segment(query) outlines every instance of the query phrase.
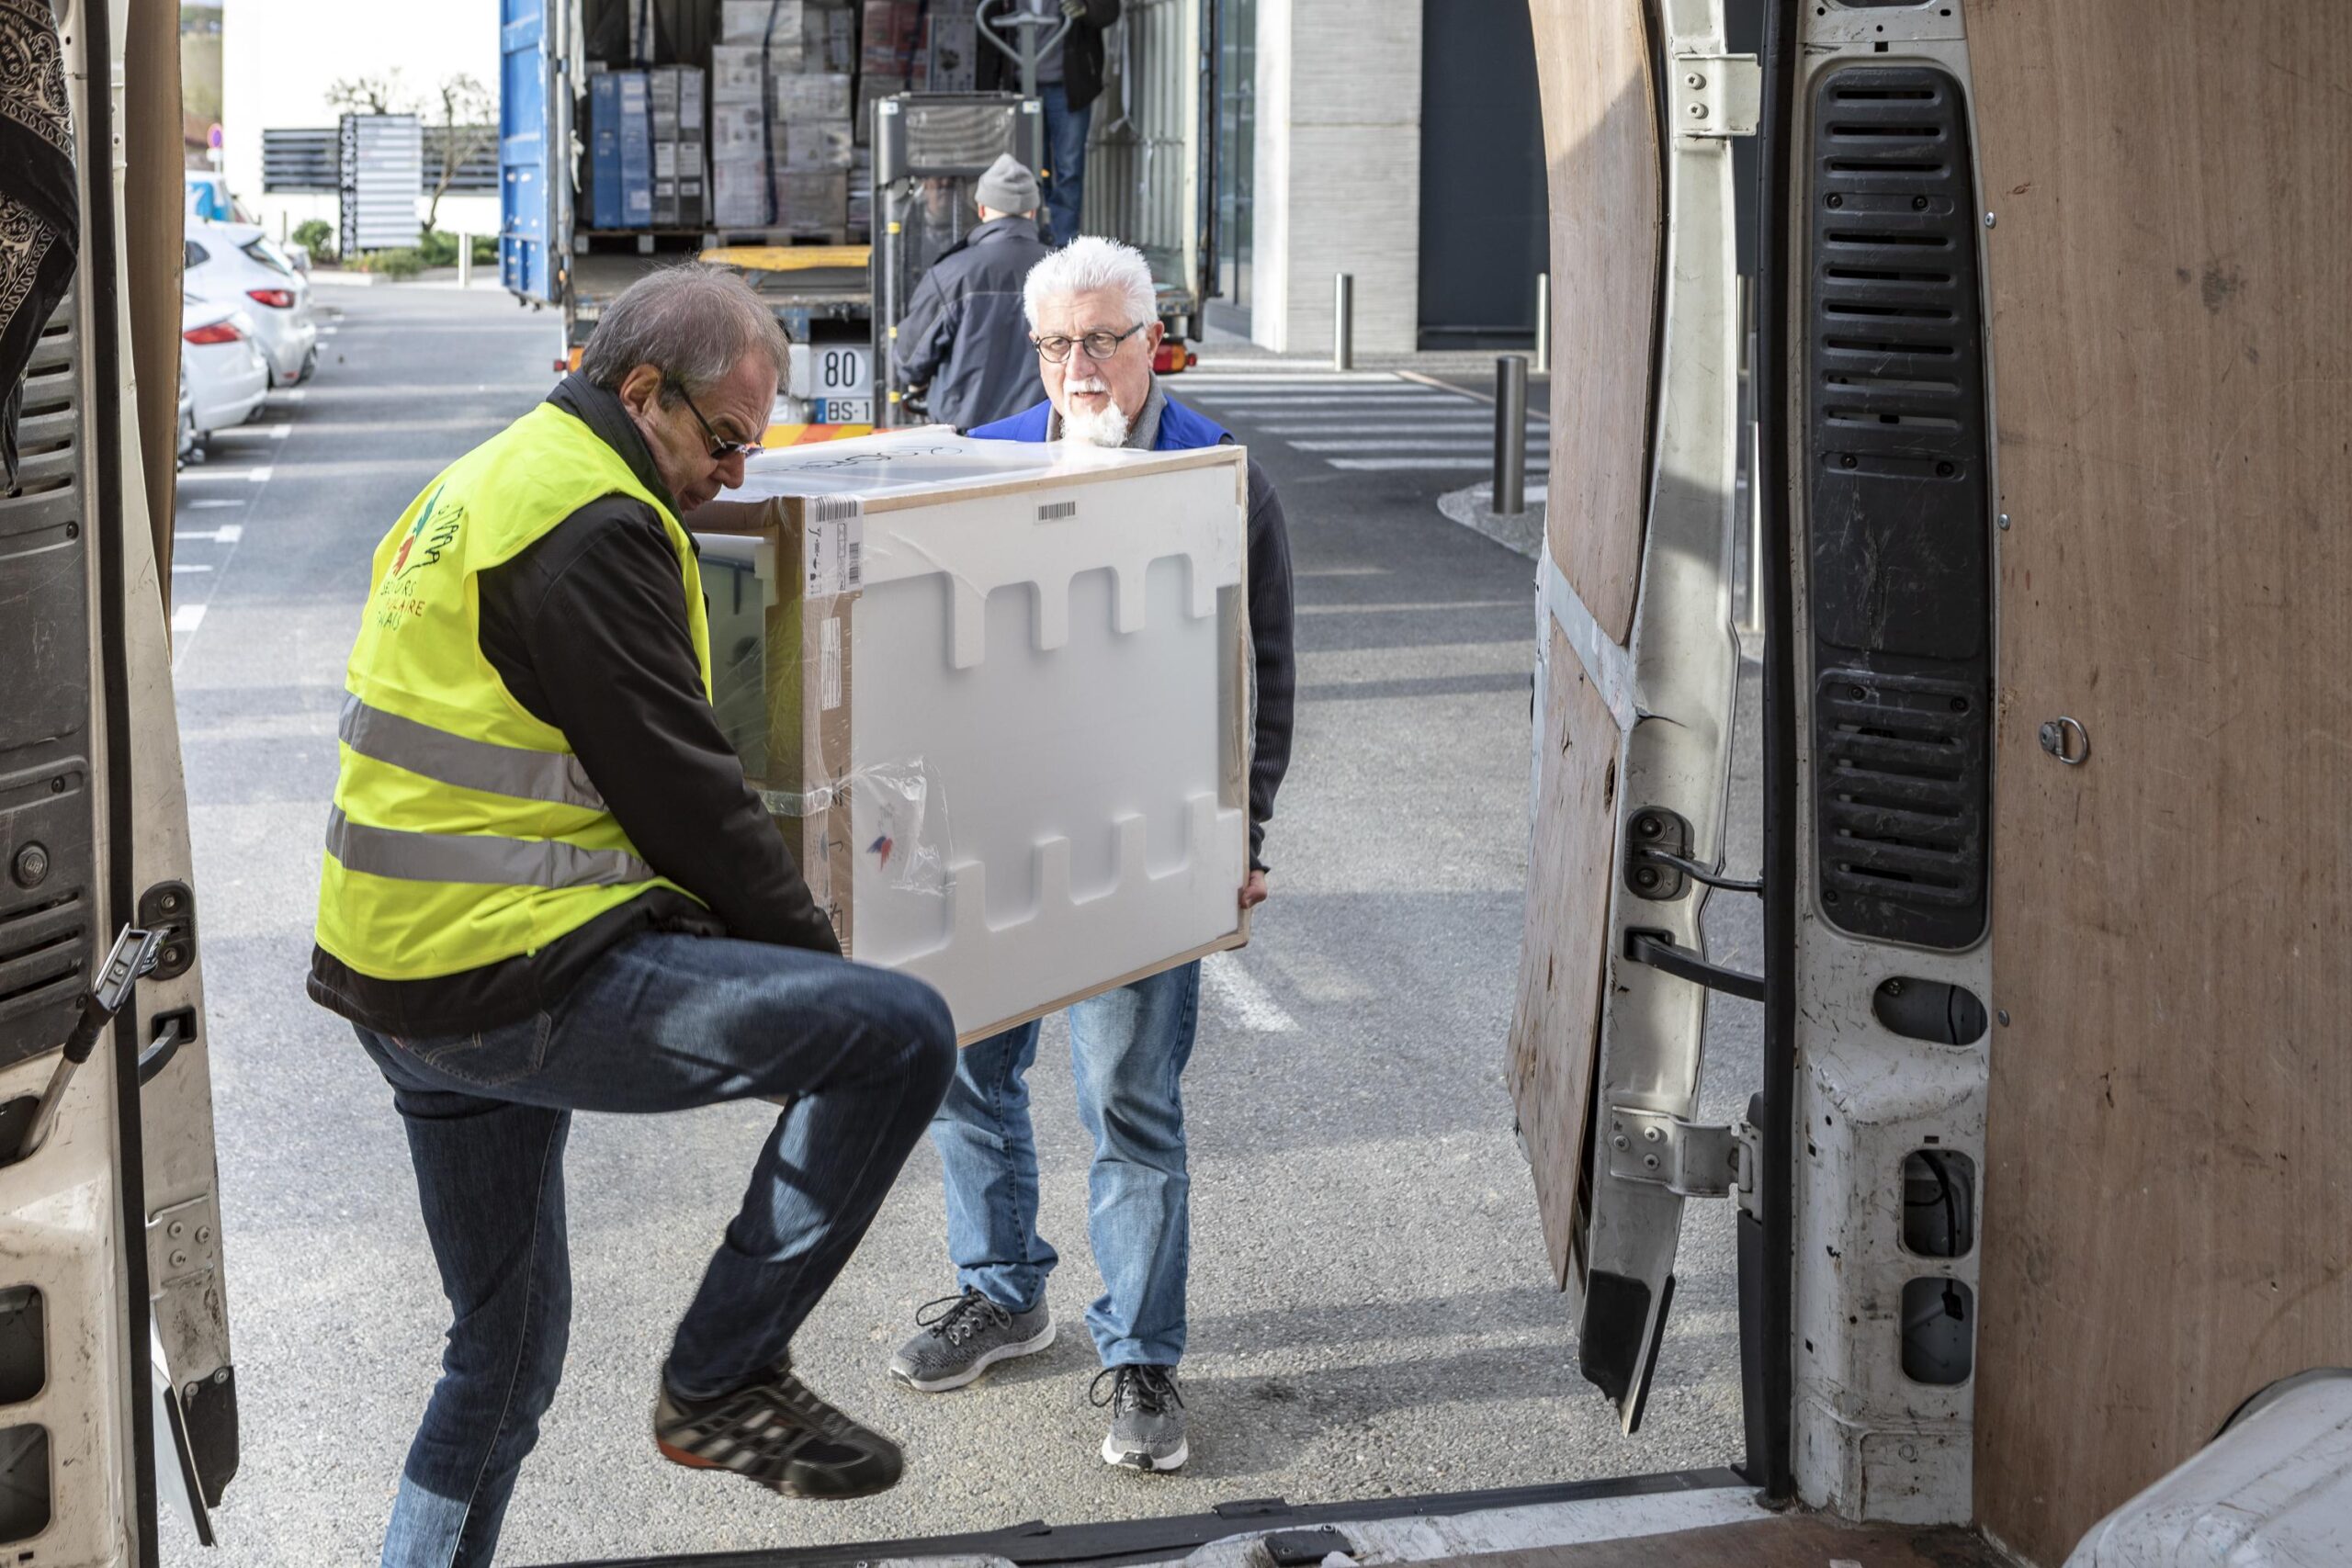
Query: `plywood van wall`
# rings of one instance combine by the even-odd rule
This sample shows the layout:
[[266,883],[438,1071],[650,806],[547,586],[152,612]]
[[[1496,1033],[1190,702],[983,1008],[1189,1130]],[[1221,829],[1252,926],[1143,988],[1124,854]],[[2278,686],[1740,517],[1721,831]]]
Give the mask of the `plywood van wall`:
[[[1994,1030],[1977,1405],[1976,1496],[1981,1523],[2051,1568],[2098,1517],[2203,1444],[2238,1402],[2280,1374],[2352,1359],[2352,1190],[2343,1151],[2352,1119],[2352,38],[2338,8],[2288,0],[1978,0],[1967,9],[1985,202],[2000,494],[2000,698],[1997,734]],[[2089,761],[2069,768],[2041,750],[2037,727],[2064,714],[2086,728]]]

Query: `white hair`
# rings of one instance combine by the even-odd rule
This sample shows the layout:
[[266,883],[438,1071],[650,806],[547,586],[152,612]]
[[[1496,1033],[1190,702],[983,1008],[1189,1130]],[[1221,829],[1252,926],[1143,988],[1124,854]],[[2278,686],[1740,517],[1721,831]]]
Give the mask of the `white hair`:
[[1103,289],[1117,290],[1125,299],[1129,327],[1156,318],[1157,295],[1148,264],[1139,251],[1125,243],[1097,236],[1080,236],[1035,265],[1027,276],[1023,288],[1024,308],[1030,326],[1035,331],[1044,306],[1055,299]]

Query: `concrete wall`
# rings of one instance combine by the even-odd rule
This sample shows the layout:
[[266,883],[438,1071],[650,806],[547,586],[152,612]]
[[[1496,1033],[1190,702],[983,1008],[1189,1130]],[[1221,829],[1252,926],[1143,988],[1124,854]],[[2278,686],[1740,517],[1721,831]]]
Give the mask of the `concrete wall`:
[[1276,352],[1321,355],[1332,349],[1332,276],[1342,270],[1355,276],[1355,347],[1361,352],[1410,352],[1417,338],[1422,0],[1261,0],[1258,17],[1256,283],[1251,325],[1254,340]]
[[[499,84],[499,8],[493,0],[400,0],[399,5],[320,4],[320,0],[224,0],[221,63],[222,167],[232,192],[256,212],[272,233],[313,216],[334,221],[337,205],[334,197],[265,197],[262,188],[262,130],[266,128],[320,128],[334,126],[341,112],[328,102],[329,87],[338,79],[389,76],[409,101],[397,107],[428,113],[425,100],[445,75],[470,73],[495,97]],[[496,196],[451,197],[441,202],[440,227],[494,232],[498,220]]]

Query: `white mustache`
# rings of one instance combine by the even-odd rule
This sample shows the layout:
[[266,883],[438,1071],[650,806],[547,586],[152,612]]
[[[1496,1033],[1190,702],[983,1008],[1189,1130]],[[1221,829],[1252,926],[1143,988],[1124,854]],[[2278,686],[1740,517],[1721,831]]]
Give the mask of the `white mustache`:
[[1070,393],[1107,393],[1110,389],[1106,381],[1099,378],[1090,377],[1085,378],[1071,378],[1065,381],[1065,390]]

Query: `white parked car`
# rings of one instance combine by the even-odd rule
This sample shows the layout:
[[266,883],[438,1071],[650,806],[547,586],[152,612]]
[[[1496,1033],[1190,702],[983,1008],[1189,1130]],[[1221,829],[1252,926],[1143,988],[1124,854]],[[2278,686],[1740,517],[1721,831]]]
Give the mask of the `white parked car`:
[[236,307],[184,295],[182,366],[192,402],[191,418],[198,440],[217,430],[246,423],[259,411],[270,387],[270,367],[251,329],[251,318]]
[[194,400],[186,362],[184,357],[178,374],[175,461],[183,464],[195,449],[198,436],[194,417]]
[[273,385],[292,386],[308,378],[316,364],[316,327],[311,310],[311,284],[259,226],[208,222],[190,218],[186,222],[185,290],[207,300],[243,310],[252,318],[252,331],[269,363]]

